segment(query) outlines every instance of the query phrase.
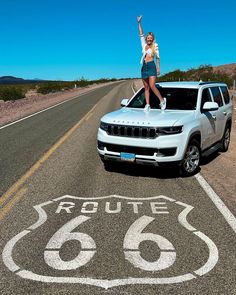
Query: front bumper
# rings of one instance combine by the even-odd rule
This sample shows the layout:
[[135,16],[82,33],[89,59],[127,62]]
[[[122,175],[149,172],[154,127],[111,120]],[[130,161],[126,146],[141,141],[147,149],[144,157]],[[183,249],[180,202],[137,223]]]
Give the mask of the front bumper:
[[139,164],[150,164],[156,166],[162,166],[165,164],[175,163],[179,163],[183,159],[185,151],[184,138],[183,133],[179,134],[172,135],[160,136],[154,139],[132,138],[128,137],[110,136],[104,131],[99,128],[97,137],[98,143],[97,149],[100,156],[103,160],[109,160],[122,161],[120,154],[122,152],[131,153],[135,154],[135,162]]

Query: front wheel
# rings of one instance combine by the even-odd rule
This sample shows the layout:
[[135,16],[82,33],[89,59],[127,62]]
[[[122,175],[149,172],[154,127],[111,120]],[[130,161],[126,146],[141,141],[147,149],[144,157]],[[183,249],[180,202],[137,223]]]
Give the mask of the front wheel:
[[224,134],[222,139],[221,142],[221,150],[222,152],[226,152],[228,150],[230,142],[230,132],[231,130],[229,125],[228,124],[225,128]]
[[189,176],[193,175],[198,171],[199,167],[201,154],[200,150],[200,146],[197,140],[192,140],[189,144],[185,153],[184,158],[181,164],[180,169],[180,174],[185,176]]

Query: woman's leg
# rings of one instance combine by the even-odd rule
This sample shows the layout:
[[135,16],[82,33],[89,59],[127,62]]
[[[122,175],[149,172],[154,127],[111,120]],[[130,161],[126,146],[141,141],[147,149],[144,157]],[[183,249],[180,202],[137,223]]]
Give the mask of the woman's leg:
[[145,96],[146,104],[150,104],[150,91],[149,82],[149,78],[145,78],[147,79],[142,79],[144,86],[145,92]]
[[156,77],[154,76],[150,76],[149,79],[149,84],[151,89],[155,95],[159,98],[160,102],[163,102],[164,100],[161,94],[158,89],[157,89],[155,85],[156,79]]

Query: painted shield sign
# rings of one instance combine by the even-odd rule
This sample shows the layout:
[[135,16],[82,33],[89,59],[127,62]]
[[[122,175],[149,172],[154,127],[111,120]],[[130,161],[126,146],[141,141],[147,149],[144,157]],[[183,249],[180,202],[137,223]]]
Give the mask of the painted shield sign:
[[24,230],[9,241],[6,245],[3,252],[3,261],[9,269],[21,278],[48,283],[74,283],[92,285],[107,289],[116,286],[134,284],[173,284],[193,280],[210,272],[215,266],[218,260],[218,250],[214,242],[207,236],[187,221],[188,214],[195,208],[189,205],[165,196],[159,196],[147,198],[132,198],[114,195],[97,198],[85,198],[66,195],[33,207],[35,208],[39,217],[36,223]]

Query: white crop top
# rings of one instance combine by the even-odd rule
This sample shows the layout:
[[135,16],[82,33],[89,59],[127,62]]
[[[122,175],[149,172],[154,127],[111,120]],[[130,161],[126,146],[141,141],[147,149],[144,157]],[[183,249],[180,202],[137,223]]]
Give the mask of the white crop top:
[[[146,47],[147,43],[146,43],[144,35],[140,35],[141,44],[142,48],[142,57],[140,63],[142,64],[144,59],[146,55],[151,56],[152,56],[152,52],[151,48],[148,48],[146,51]],[[159,44],[155,43],[156,51],[156,57],[159,59],[160,58],[159,54],[159,50],[158,45]]]

